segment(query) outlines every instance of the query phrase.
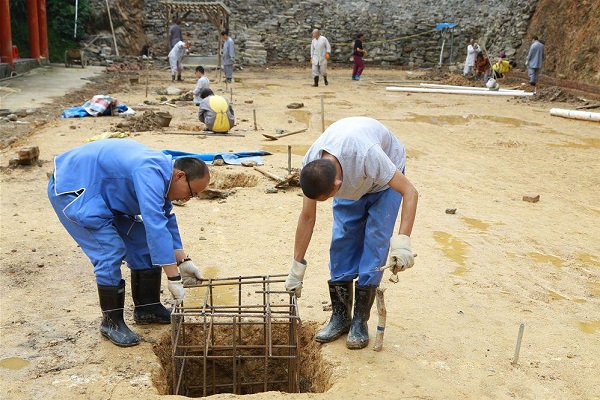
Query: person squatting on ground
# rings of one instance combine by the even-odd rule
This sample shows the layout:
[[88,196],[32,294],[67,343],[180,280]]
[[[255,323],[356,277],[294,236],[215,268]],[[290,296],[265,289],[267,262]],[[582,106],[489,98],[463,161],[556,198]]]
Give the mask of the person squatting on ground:
[[172,77],[172,81],[175,81],[175,77],[177,73],[177,80],[182,82],[181,75],[182,69],[181,62],[184,55],[188,52],[191,45],[190,41],[182,42],[184,41],[178,41],[173,47],[168,56],[171,72]]
[[312,65],[312,73],[314,81],[312,87],[318,87],[319,83],[319,76],[323,76],[325,85],[328,85],[327,72],[327,64],[330,57],[331,47],[327,38],[321,35],[318,29],[314,29],[312,33],[313,38],[311,44],[310,61]]
[[197,66],[195,70],[195,75],[198,80],[196,86],[192,91],[188,92],[188,94],[193,94],[193,99],[195,106],[199,106],[201,99],[200,95],[203,89],[210,89],[210,82],[208,78],[204,75],[205,71],[204,66]]
[[475,43],[474,39],[471,39],[467,48],[467,54],[464,67],[463,74],[466,77],[473,75],[473,71],[475,62],[476,54],[480,51],[479,44]]
[[234,49],[234,43],[233,39],[229,35],[229,30],[225,30],[220,33],[223,39],[223,69],[226,79],[227,84],[232,82],[234,65],[235,54]]
[[132,346],[139,343],[139,336],[128,328],[123,318],[125,295],[125,281],[120,273],[123,259],[131,271],[131,289],[135,307],[133,317],[137,324],[157,323],[169,325],[171,312],[160,303],[161,268],[168,278],[168,288],[176,302],[180,304],[185,296],[183,284],[192,284],[203,278],[199,270],[184,251],[175,215],[172,211],[172,201],[186,201],[196,196],[206,188],[210,179],[209,169],[203,161],[193,158],[181,158],[174,161],[170,156],[131,140],[117,139],[104,139],[80,146],[57,156],[54,161],[55,169],[48,183],[48,197],[60,221],[88,257],[93,265],[103,318],[100,327],[101,334],[118,346]]
[[363,58],[366,52],[363,47],[364,33],[358,33],[356,39],[354,43],[353,51],[353,65],[352,80],[360,80],[360,77],[364,69],[364,63]]
[[178,42],[183,41],[183,39],[182,30],[180,25],[181,19],[177,18],[173,19],[173,23],[169,28],[169,39],[170,47],[173,48]]
[[[293,291],[300,297],[307,263],[304,258],[311,239],[316,220],[317,202],[333,198],[333,224],[329,268],[330,272],[329,289],[332,305],[332,315],[328,325],[316,334],[315,340],[322,343],[331,342],[349,331],[346,344],[349,349],[359,349],[368,346],[369,337],[367,324],[377,289],[384,273],[379,269],[384,266],[389,249],[389,263],[394,273],[412,267],[414,262],[410,239],[415,217],[418,199],[418,192],[404,174],[406,157],[404,146],[383,124],[369,117],[350,117],[335,122],[318,138],[305,155],[300,176],[300,184],[304,193],[303,204],[296,230],[294,252],[291,269],[285,283],[286,290]],[[394,226],[402,203],[401,222],[398,235],[393,235]],[[354,279],[354,311],[352,315],[353,285]]]
[[200,95],[201,100],[199,106],[199,120],[206,125],[206,129],[218,133],[227,133],[235,124],[235,120],[233,108],[225,98],[221,96],[215,95],[211,89],[203,89]]
[[535,87],[537,83],[540,69],[541,69],[544,56],[544,46],[535,34],[532,38],[532,44],[529,50],[527,55],[525,64],[527,68],[529,82],[531,86]]
[[492,65],[492,77],[497,80],[497,79],[504,78],[507,73],[517,66],[516,61],[512,60],[499,59],[496,63]]

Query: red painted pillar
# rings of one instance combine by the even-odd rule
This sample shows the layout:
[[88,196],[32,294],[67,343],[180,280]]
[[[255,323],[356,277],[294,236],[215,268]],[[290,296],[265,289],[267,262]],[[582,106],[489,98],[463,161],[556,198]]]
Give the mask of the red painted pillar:
[[39,44],[41,56],[47,58],[49,57],[48,46],[47,26],[46,7],[46,0],[37,0],[38,8],[38,20],[39,40]]
[[9,0],[0,0],[0,62],[9,64],[12,66],[13,62],[12,49],[11,20],[10,19],[10,9]]
[[38,17],[38,9],[37,0],[27,0],[27,14],[29,34],[30,50],[30,57],[36,59],[40,57],[40,45],[38,25],[39,24]]

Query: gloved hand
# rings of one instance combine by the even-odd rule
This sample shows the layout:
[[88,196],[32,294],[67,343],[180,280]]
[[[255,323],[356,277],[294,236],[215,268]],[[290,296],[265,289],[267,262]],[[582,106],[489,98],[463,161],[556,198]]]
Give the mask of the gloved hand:
[[184,262],[179,265],[179,269],[181,274],[183,285],[190,285],[198,283],[198,279],[199,280],[203,279],[201,273],[197,266],[190,260]]
[[525,67],[528,67],[528,60],[525,60],[525,64],[524,62]]
[[388,266],[393,274],[403,271],[408,268],[411,268],[414,264],[414,256],[411,247],[410,237],[406,235],[395,235],[390,240],[390,249]]
[[182,303],[184,299],[185,295],[183,284],[183,283],[180,276],[178,280],[169,280],[168,283],[168,288],[172,295],[175,301],[175,304],[178,305]]
[[301,263],[293,259],[291,269],[286,279],[285,283],[285,287],[287,291],[295,291],[296,297],[301,297],[302,288],[304,275],[307,267],[307,263],[304,259]]

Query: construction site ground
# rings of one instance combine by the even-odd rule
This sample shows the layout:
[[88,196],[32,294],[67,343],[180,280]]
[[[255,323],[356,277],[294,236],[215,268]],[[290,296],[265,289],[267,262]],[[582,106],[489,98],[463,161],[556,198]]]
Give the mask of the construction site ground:
[[[383,350],[347,350],[344,337],[330,344],[302,348],[302,362],[322,372],[311,385],[325,393],[290,394],[273,392],[251,395],[253,399],[295,398],[336,399],[599,399],[600,310],[600,123],[549,116],[551,107],[572,109],[598,100],[543,84],[532,98],[388,92],[386,86],[427,82],[479,85],[458,75],[435,79],[434,72],[366,69],[361,81],[350,80],[350,64],[330,69],[328,86],[313,87],[309,66],[274,66],[236,71],[234,84],[226,87],[214,70],[208,74],[215,92],[232,100],[237,122],[230,137],[200,135],[196,107],[189,101],[164,102],[177,96],[161,95],[170,85],[188,91],[195,85],[192,69],[184,71],[184,82],[173,82],[165,69],[114,72],[88,77],[92,82],[40,106],[35,100],[21,108],[38,108],[13,122],[0,122],[1,242],[0,286],[1,384],[5,398],[88,399],[154,399],[167,395],[169,383],[165,381],[164,344],[171,334],[170,327],[134,324],[127,267],[122,268],[128,284],[125,309],[126,321],[143,339],[139,346],[120,349],[101,337],[98,329],[101,316],[91,263],[60,224],[47,199],[46,186],[55,156],[101,134],[127,136],[154,148],[198,153],[265,150],[263,169],[281,177],[288,173],[288,145],[293,168],[298,168],[308,147],[333,121],[350,116],[372,116],[388,126],[407,148],[406,174],[421,194],[412,240],[416,266],[400,274],[397,285],[384,278],[387,318]],[[272,190],[277,183],[249,167],[224,165],[210,167],[215,189],[229,192],[227,198],[195,199],[176,209],[184,247],[207,278],[287,273],[291,262],[296,224],[302,201],[300,188]],[[332,219],[330,201],[319,204],[317,224],[307,256],[308,267],[298,307],[308,336],[328,321],[328,251]],[[59,120],[62,109],[81,105],[96,94],[109,94],[138,113],[167,111],[173,115],[169,128],[131,129],[120,115]],[[39,163],[24,167],[8,167],[9,161],[23,146],[40,146]],[[273,141],[263,137],[305,128],[304,132]],[[513,363],[520,324],[524,330],[518,361]],[[374,306],[369,324],[373,340],[378,317]],[[503,81],[503,87],[521,87],[521,80]],[[171,298],[163,281],[162,300]],[[300,109],[286,108],[290,103],[304,103]],[[540,195],[538,203],[523,200]],[[234,398],[224,393],[214,398]]]

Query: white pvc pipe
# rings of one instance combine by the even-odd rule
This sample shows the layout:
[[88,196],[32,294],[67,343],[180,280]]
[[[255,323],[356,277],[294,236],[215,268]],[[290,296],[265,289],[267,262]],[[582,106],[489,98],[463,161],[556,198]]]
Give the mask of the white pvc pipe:
[[575,110],[564,109],[552,108],[550,111],[550,115],[568,118],[576,119],[593,121],[600,122],[600,113],[587,111]]
[[[450,89],[473,90],[488,91],[489,89],[488,88],[480,87],[459,86],[457,85],[449,85],[435,84],[421,83],[420,86],[432,88]],[[524,90],[514,89],[499,89],[499,91],[518,92],[524,92]]]
[[386,87],[387,91],[413,92],[422,93],[435,93],[458,94],[487,95],[492,96],[531,96],[535,93],[529,92],[517,92],[495,91],[470,90],[450,89],[421,88],[414,87]]

